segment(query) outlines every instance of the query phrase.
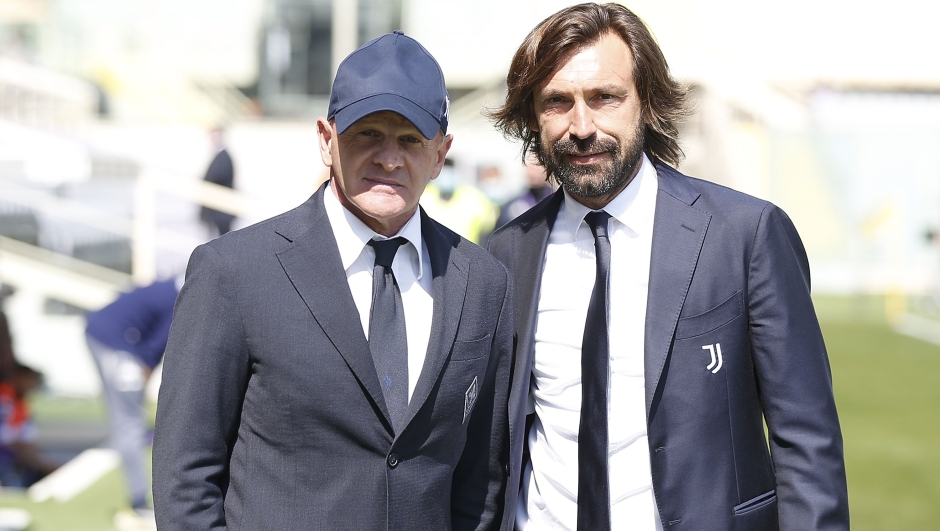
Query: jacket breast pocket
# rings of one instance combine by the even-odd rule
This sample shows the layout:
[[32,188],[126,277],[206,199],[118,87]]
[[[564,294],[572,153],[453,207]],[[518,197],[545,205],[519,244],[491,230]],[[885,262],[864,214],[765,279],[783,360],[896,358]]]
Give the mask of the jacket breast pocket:
[[679,319],[677,326],[676,335],[677,340],[695,337],[713,331],[730,322],[743,313],[744,309],[743,291],[738,290],[735,294],[715,307],[703,313],[696,315]]
[[477,359],[485,356],[490,352],[491,339],[491,335],[487,334],[483,337],[475,340],[467,341],[455,341],[452,351],[451,358],[452,361],[465,361]]

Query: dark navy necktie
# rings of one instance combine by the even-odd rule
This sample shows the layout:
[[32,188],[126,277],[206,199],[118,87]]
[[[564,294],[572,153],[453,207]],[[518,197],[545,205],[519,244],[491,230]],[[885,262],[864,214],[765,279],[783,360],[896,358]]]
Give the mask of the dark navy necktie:
[[611,531],[608,474],[608,428],[607,399],[609,356],[608,333],[608,290],[611,249],[608,233],[608,213],[600,211],[589,213],[585,218],[595,238],[596,265],[596,278],[588,309],[582,344],[581,362],[582,368],[582,399],[578,445],[578,488],[577,531]]
[[367,243],[375,249],[372,302],[369,325],[369,345],[395,431],[400,433],[408,403],[408,366],[407,343],[405,317],[401,294],[392,270],[392,263],[398,248],[406,242],[404,237],[385,240],[371,240]]

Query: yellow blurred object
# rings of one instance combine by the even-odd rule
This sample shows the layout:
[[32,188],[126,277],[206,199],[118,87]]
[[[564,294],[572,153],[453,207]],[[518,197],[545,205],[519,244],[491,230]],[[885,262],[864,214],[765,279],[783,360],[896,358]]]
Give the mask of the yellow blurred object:
[[891,222],[894,217],[896,212],[896,208],[894,202],[885,202],[872,214],[867,217],[863,222],[861,228],[862,233],[867,237],[874,238],[877,232],[884,226]]
[[886,321],[893,326],[897,326],[904,320],[907,313],[907,295],[900,288],[894,288],[889,290],[885,293],[884,308]]
[[431,182],[426,188],[421,198],[420,203],[429,216],[470,241],[479,244],[483,236],[489,234],[494,228],[499,212],[499,207],[481,191],[471,185],[461,185],[456,187],[448,198],[435,184]]

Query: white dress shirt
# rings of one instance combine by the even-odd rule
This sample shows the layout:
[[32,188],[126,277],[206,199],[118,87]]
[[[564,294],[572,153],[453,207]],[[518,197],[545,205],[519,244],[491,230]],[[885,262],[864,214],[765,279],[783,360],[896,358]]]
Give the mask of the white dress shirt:
[[[581,346],[589,302],[594,285],[596,270],[594,238],[583,217],[591,211],[566,194],[552,229],[544,258],[535,334],[535,356],[529,410],[537,415],[528,437],[531,459],[524,472],[517,511],[516,528],[524,531],[577,530],[578,447],[581,401]],[[611,245],[609,323],[608,451],[611,522],[613,530],[662,531],[662,526],[653,496],[645,408],[644,337],[653,225],[658,184],[656,171],[644,154],[640,170],[632,182],[603,209],[610,215],[609,234]]]
[[[395,237],[401,236],[409,242],[401,246],[395,254],[392,269],[401,293],[405,316],[408,357],[408,378],[409,400],[413,393],[424,364],[429,340],[433,307],[433,284],[428,250],[422,239],[420,214],[417,210]],[[362,328],[367,339],[369,332],[369,319],[372,301],[372,276],[375,258],[374,249],[366,243],[373,239],[387,239],[372,230],[341,204],[330,188],[324,192],[324,206],[338,246],[342,263],[353,298],[359,313]]]

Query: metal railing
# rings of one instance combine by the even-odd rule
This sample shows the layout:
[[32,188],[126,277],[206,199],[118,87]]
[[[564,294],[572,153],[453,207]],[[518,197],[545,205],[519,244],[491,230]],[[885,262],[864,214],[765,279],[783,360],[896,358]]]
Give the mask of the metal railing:
[[99,308],[111,302],[121,290],[131,285],[131,276],[114,270],[0,235],[0,276],[4,281],[19,287],[27,287],[43,293],[47,297],[62,301],[74,306],[85,309]]
[[252,219],[259,217],[270,211],[259,202],[235,190],[199,180],[185,178],[146,168],[135,181],[132,218],[127,218],[9,180],[0,179],[0,195],[5,203],[11,203],[25,210],[55,217],[65,222],[103,231],[129,240],[131,250],[131,274],[124,273],[36,245],[0,235],[0,278],[14,285],[32,288],[50,297],[84,309],[97,308],[111,301],[121,291],[132,285],[145,285],[157,278],[159,250],[186,257],[201,243],[201,239],[159,226],[157,219],[157,203],[161,194],[186,200],[237,216]]
[[72,126],[97,115],[98,95],[93,85],[70,76],[15,60],[0,57],[0,116],[15,122],[33,126],[60,128]]

